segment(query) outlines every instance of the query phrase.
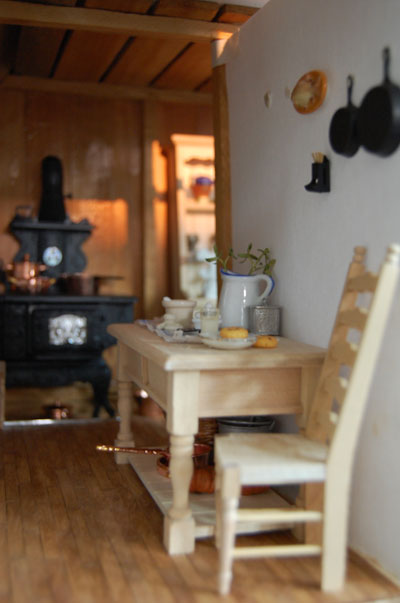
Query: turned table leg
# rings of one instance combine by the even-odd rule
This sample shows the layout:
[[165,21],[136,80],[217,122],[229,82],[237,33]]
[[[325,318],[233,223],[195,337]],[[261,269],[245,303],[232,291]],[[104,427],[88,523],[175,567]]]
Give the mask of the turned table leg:
[[194,552],[195,524],[189,505],[189,490],[193,472],[193,461],[192,457],[194,440],[194,435],[184,436],[178,436],[170,435],[170,478],[172,483],[173,495],[172,505],[164,521],[164,543],[167,549],[170,554],[177,554]]
[[183,554],[193,552],[195,544],[195,524],[189,504],[189,492],[193,471],[193,451],[194,437],[198,430],[198,403],[200,375],[198,371],[177,372],[169,375],[167,390],[167,429],[170,435],[170,476],[172,484],[172,505],[164,519],[164,544],[169,554]]
[[[115,444],[116,446],[127,447],[134,447],[135,445],[131,426],[132,404],[132,383],[129,381],[118,381],[118,410],[120,418],[120,425]],[[115,460],[117,464],[127,464],[129,461],[129,453],[121,452],[117,452],[115,455]]]

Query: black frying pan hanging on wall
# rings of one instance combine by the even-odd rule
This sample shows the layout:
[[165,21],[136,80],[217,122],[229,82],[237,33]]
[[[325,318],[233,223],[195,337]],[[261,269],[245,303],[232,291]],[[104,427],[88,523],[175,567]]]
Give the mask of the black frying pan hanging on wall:
[[358,120],[358,130],[361,143],[366,150],[381,156],[388,156],[396,150],[400,142],[400,88],[389,80],[390,51],[388,47],[383,50],[384,70],[384,80],[381,85],[373,88],[366,94],[359,109]]
[[357,107],[353,105],[352,100],[353,78],[350,74],[347,79],[347,88],[348,102],[347,106],[341,108],[336,111],[332,118],[329,132],[330,144],[335,152],[348,157],[352,157],[359,150],[359,141],[357,131],[357,117],[358,111]]

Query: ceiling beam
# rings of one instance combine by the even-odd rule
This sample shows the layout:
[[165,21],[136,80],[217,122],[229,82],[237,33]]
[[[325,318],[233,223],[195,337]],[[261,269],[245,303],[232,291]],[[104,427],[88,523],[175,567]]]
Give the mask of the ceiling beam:
[[129,98],[133,100],[153,100],[178,103],[205,104],[212,104],[212,95],[208,93],[177,90],[173,90],[150,88],[142,88],[129,86],[98,83],[68,81],[22,76],[16,76],[8,75],[0,82],[0,90],[15,90],[26,91],[49,92],[65,94],[75,94],[108,98]]
[[93,31],[107,33],[123,33],[132,36],[139,36],[173,38],[196,42],[204,42],[216,39],[225,39],[230,37],[239,30],[239,26],[228,24],[170,17],[163,17],[116,12],[108,10],[90,9],[78,7],[72,7],[56,6],[6,0],[0,0],[0,23],[26,26]]

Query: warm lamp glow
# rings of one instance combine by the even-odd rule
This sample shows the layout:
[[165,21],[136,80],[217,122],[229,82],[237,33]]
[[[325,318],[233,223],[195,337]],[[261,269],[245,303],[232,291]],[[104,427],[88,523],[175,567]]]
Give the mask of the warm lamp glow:
[[92,233],[83,244],[82,248],[88,260],[85,270],[91,274],[122,277],[122,280],[110,281],[103,284],[102,289],[103,293],[112,294],[119,294],[130,293],[129,282],[131,268],[130,261],[128,239],[129,217],[128,202],[123,199],[107,200],[85,199],[66,200],[66,212],[74,223],[86,218],[94,227]]
[[128,205],[127,201],[123,199],[107,200],[86,199],[82,200],[73,199],[66,201],[67,213],[72,221],[77,222],[85,218],[95,227],[91,236],[88,242],[99,245],[104,249],[114,249],[117,247],[122,247],[127,244],[128,232]]

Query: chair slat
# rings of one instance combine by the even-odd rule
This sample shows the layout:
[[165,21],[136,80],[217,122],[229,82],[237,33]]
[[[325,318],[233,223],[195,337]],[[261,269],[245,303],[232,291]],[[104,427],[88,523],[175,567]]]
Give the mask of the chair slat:
[[298,545],[274,545],[247,547],[235,547],[233,550],[233,557],[236,559],[246,558],[246,559],[262,557],[281,557],[302,556],[321,555],[321,546],[310,544],[300,544]]
[[349,327],[357,329],[361,331],[365,328],[366,321],[368,316],[368,311],[364,308],[354,308],[356,309],[340,312],[338,316],[338,320],[339,324],[345,325]]
[[322,517],[322,513],[320,511],[297,509],[267,508],[269,509],[239,509],[237,512],[237,517],[238,521],[264,521],[274,523],[289,522],[314,522],[321,521]]
[[323,408],[317,415],[316,419],[325,436],[326,443],[330,443],[335,432],[335,429],[338,422],[339,417],[338,413],[331,411],[326,411],[325,412]]
[[329,415],[331,423],[333,423],[335,425],[337,424],[339,416],[338,413],[331,411]]
[[374,292],[377,284],[378,279],[378,275],[374,273],[370,272],[365,272],[367,273],[351,278],[349,278],[346,284],[346,290],[350,291],[367,292]]
[[330,354],[338,363],[353,366],[357,355],[358,349],[357,345],[344,340],[340,340],[333,344],[330,350]]
[[[323,386],[325,379],[337,370],[337,362],[329,352],[332,346],[338,341],[342,341],[346,340],[349,328],[346,324],[341,324],[340,317],[354,310],[359,296],[358,290],[349,291],[347,288],[347,282],[351,279],[361,276],[365,274],[365,259],[366,247],[357,246],[354,250],[354,255],[346,276],[346,280],[336,316],[327,354],[322,368],[318,385],[314,397],[306,428],[306,435],[310,438],[325,442],[331,438],[332,424],[329,418],[329,414],[331,409],[331,402]],[[326,417],[322,419],[321,414],[326,412]]]
[[345,396],[348,384],[348,380],[343,377],[334,375],[325,379],[323,386],[325,390],[329,393],[332,399],[335,398],[340,405],[342,404]]

